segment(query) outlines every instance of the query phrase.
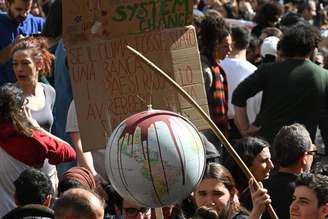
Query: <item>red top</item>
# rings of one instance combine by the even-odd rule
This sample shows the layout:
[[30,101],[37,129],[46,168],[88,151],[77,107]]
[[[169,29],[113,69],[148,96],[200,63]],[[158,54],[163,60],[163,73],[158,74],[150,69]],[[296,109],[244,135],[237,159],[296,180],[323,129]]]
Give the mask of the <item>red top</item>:
[[50,163],[55,165],[64,162],[71,161],[76,159],[76,154],[74,148],[68,144],[57,140],[49,136],[43,132],[38,130],[37,129],[33,130],[33,137],[28,137],[24,135],[17,132],[11,122],[5,122],[0,124],[0,146],[9,154],[16,159],[28,165],[32,166],[36,166],[42,164],[47,157]]

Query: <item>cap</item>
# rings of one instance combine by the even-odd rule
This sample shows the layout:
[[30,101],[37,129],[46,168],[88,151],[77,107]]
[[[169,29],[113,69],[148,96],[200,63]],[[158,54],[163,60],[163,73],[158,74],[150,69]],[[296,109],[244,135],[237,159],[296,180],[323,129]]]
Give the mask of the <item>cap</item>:
[[265,38],[261,46],[261,56],[264,57],[267,55],[270,55],[277,56],[277,45],[280,39],[279,38],[274,36],[270,36],[270,37]]

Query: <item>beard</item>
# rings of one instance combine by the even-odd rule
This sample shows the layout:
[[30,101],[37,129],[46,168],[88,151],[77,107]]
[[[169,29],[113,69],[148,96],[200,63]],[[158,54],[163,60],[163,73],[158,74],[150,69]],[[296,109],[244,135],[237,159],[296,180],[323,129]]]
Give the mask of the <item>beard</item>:
[[13,22],[18,23],[16,24],[20,23],[26,19],[26,17],[25,16],[21,16],[19,15],[15,17],[11,10],[9,8],[8,13],[9,17],[11,18]]
[[219,216],[219,219],[227,219],[231,212],[231,205],[229,204],[230,205],[226,205],[222,210]]

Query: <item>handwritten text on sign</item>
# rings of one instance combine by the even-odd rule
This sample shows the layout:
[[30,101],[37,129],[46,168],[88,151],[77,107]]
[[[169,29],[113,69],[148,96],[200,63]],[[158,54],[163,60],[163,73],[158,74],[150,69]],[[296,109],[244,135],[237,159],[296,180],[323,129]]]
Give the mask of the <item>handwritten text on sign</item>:
[[142,33],[153,30],[166,29],[174,27],[179,27],[187,25],[190,20],[192,16],[190,9],[189,0],[155,0],[151,1],[144,1],[137,3],[119,5],[115,7],[114,12],[111,18],[113,22],[125,22],[138,23],[137,27],[139,28],[134,33]]
[[78,46],[72,46],[68,48],[68,52],[70,71],[74,92],[74,97],[78,108],[80,109],[78,113],[79,121],[84,129],[85,135],[89,134],[91,128],[98,131],[99,135],[88,142],[92,145],[97,141],[103,140],[102,145],[99,141],[97,145],[101,147],[105,144],[104,133],[110,134],[111,128],[115,126],[124,119],[137,112],[145,110],[150,100],[154,108],[172,110],[191,117],[196,126],[201,120],[194,115],[190,109],[190,105],[185,103],[177,94],[159,75],[152,73],[150,67],[138,60],[126,49],[126,45],[130,45],[140,51],[148,57],[161,68],[168,73],[194,97],[198,103],[206,108],[207,102],[203,86],[202,76],[200,68],[196,37],[195,32],[193,28],[188,27],[158,32],[147,33],[142,36],[133,36],[116,39],[108,41],[100,41]]
[[193,4],[191,0],[132,0],[128,1],[110,0],[72,0],[73,2],[64,1],[64,9],[65,19],[63,25],[63,29],[65,34],[65,38],[72,44],[97,39],[112,39],[124,36],[140,34],[147,32],[166,29],[186,26],[192,24],[192,8]]

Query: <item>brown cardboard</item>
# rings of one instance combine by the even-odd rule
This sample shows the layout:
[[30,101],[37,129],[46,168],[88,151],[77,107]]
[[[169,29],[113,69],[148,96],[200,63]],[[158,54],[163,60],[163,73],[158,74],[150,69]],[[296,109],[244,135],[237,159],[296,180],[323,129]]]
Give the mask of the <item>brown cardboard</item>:
[[148,32],[191,25],[192,21],[192,15],[193,1],[189,0],[65,0],[63,3],[64,8],[63,12],[64,16],[63,30],[67,41],[71,43],[77,43],[97,39],[111,39],[123,36],[141,34]]
[[[140,34],[130,34],[133,29],[129,23],[124,23],[113,38],[89,33],[90,28],[85,28],[85,32],[78,28],[74,28],[75,32],[65,31],[71,29],[72,18],[82,16],[83,22],[88,22],[92,14],[85,14],[86,6],[81,6],[93,1],[81,0],[80,6],[73,7],[77,2],[73,0],[64,0],[64,37],[71,79],[81,135],[83,143],[83,149],[87,151],[104,148],[113,128],[130,115],[147,109],[147,105],[151,103],[154,109],[159,109],[175,111],[187,117],[200,129],[207,128],[207,124],[193,108],[176,91],[148,66],[138,59],[127,50],[126,45],[131,46],[143,54],[172,77],[199,103],[204,110],[208,112],[207,100],[205,92],[195,31],[192,26],[151,31]],[[119,2],[124,5],[130,2],[142,2],[140,1],[106,1],[111,2]]]

